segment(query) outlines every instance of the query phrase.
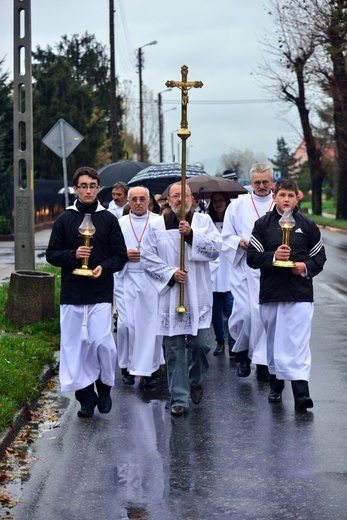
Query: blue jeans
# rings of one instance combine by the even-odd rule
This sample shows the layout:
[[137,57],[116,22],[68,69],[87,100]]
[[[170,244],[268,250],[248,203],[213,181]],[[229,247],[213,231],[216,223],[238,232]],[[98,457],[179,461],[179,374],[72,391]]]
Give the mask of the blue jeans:
[[182,406],[188,409],[188,402],[190,391],[190,385],[196,386],[202,384],[206,372],[209,366],[207,355],[210,350],[210,329],[199,329],[197,336],[187,335],[187,342],[190,347],[190,356],[188,360],[188,371],[186,360],[186,335],[168,336],[164,336],[164,345],[167,368],[168,385],[171,396],[170,406]]
[[[226,292],[213,292],[213,299],[212,322],[217,342],[224,343],[225,338],[224,315],[224,310],[228,320],[232,312],[233,302],[233,297],[232,292],[228,291]],[[232,339],[228,331],[228,342]]]

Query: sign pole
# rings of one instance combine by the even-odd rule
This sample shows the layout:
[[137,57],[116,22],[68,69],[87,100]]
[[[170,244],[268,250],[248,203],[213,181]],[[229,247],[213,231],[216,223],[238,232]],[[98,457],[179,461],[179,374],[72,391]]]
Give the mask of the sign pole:
[[59,123],[60,135],[61,146],[61,150],[63,169],[64,195],[65,193],[65,208],[68,207],[69,203],[69,194],[68,185],[67,172],[66,157],[65,142],[64,127],[64,123],[63,119],[60,119]]

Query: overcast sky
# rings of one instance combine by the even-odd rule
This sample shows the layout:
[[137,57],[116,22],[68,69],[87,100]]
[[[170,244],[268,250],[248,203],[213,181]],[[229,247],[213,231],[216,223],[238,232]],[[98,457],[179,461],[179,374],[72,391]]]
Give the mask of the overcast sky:
[[[188,125],[192,135],[187,142],[189,163],[202,162],[209,174],[213,174],[222,169],[218,162],[221,155],[231,151],[249,149],[272,158],[277,152],[276,142],[282,135],[293,151],[300,142],[300,127],[291,113],[291,125],[279,117],[280,103],[247,103],[246,101],[273,99],[272,93],[266,93],[257,83],[256,72],[261,60],[260,40],[265,33],[274,31],[271,18],[267,13],[266,0],[133,0],[114,0],[115,10],[116,73],[119,79],[132,81],[138,96],[138,76],[136,66],[137,49],[156,39],[158,44],[143,48],[144,61],[143,84],[153,92],[155,100],[158,93],[166,89],[165,84],[167,80],[181,80],[181,65],[189,66],[188,81],[199,80],[204,83],[203,88],[190,90],[188,110]],[[109,46],[109,0],[32,0],[32,48],[52,46],[60,41],[63,34],[80,36],[87,31],[95,36],[100,43]],[[13,0],[0,0],[0,58],[7,57],[3,70],[12,70],[13,22]],[[162,93],[164,117],[165,161],[171,161],[171,133],[177,143],[176,132],[180,125],[180,109],[170,110],[174,106],[171,102],[180,100],[180,90]],[[177,148],[175,143],[174,150],[177,158]]]

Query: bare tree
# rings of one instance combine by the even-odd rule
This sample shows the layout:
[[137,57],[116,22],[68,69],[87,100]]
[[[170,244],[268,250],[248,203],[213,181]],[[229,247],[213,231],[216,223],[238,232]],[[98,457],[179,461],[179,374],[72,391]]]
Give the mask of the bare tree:
[[234,150],[227,154],[222,154],[221,161],[225,170],[230,169],[234,170],[239,178],[243,178],[248,179],[251,165],[255,162],[266,162],[267,160],[265,153],[257,153],[247,149],[243,151],[239,150]]
[[321,214],[321,201],[322,181],[326,174],[322,159],[322,149],[329,143],[323,143],[315,137],[313,119],[319,114],[318,103],[322,106],[328,97],[332,100],[334,129],[334,140],[338,170],[337,205],[337,217],[347,219],[347,164],[345,159],[347,150],[347,78],[346,61],[347,39],[347,4],[345,0],[293,0],[287,1],[271,0],[271,13],[276,27],[277,40],[264,43],[273,60],[266,63],[267,69],[265,76],[270,80],[282,99],[295,105],[299,113],[303,135],[306,144],[312,183],[313,200],[312,205],[314,214]]
[[266,38],[263,44],[270,58],[265,60],[261,68],[263,76],[269,81],[276,93],[282,100],[295,106],[298,111],[303,135],[306,145],[312,185],[312,209],[314,214],[322,214],[322,182],[326,175],[321,159],[322,154],[313,132],[314,104],[317,100],[317,95],[311,96],[313,88],[316,82],[315,75],[316,54],[319,46],[312,22],[311,14],[306,7],[307,3],[303,0],[291,0],[284,2],[280,0],[271,0],[271,10],[269,14],[273,16],[276,31],[273,39]]

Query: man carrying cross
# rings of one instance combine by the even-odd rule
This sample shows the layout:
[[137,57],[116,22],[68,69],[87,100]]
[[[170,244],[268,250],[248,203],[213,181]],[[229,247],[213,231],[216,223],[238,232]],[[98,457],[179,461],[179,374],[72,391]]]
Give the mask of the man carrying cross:
[[[169,390],[171,395],[170,405],[172,415],[183,415],[188,408],[189,393],[194,404],[199,404],[203,395],[203,380],[209,365],[207,355],[210,349],[210,327],[212,315],[212,289],[209,262],[218,258],[221,244],[221,236],[208,215],[191,211],[193,199],[189,186],[185,186],[185,217],[182,221],[180,214],[183,203],[181,182],[170,185],[167,201],[172,211],[148,222],[148,230],[143,241],[142,255],[146,272],[159,293],[159,306],[157,324],[157,334],[164,336],[164,346],[167,369]],[[180,284],[185,285],[184,302],[185,312],[177,312],[180,296]],[[180,239],[183,235],[185,244],[184,270],[180,269]],[[186,337],[191,353],[187,372],[186,361]]]

